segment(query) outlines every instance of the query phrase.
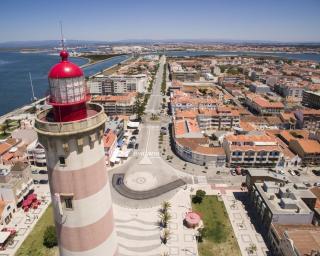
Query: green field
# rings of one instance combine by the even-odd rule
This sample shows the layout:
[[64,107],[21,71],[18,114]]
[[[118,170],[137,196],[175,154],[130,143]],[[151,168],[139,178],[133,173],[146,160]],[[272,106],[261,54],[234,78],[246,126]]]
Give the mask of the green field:
[[54,256],[58,255],[58,249],[57,247],[50,249],[46,248],[42,243],[43,243],[43,235],[47,227],[51,225],[54,225],[53,214],[52,206],[50,205],[37,223],[36,225],[19,249],[16,254],[16,256]]
[[218,196],[205,196],[201,204],[192,204],[193,210],[200,213],[204,222],[204,226],[207,230],[207,234],[202,243],[198,243],[199,256],[211,256],[213,255],[218,256],[230,255],[235,256],[241,255],[237,242],[234,236],[233,230],[230,222],[223,202],[218,201]]

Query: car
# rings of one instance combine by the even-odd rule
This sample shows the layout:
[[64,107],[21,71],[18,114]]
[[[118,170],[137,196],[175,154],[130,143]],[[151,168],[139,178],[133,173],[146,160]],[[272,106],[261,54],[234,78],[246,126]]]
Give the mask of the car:
[[301,175],[299,171],[295,170],[294,169],[294,173],[298,176],[300,176]]
[[139,144],[137,142],[135,145],[135,149],[138,149],[139,148]]
[[237,174],[235,170],[232,170],[231,172],[232,176],[236,176]]
[[222,173],[218,170],[217,172],[216,170],[216,174],[220,175],[218,174]]
[[311,187],[311,184],[308,182],[303,182],[303,184],[307,187]]
[[139,130],[137,129],[133,131],[132,134],[134,135],[138,135],[139,134]]
[[132,136],[132,138],[131,136],[129,140],[132,141],[136,141],[136,136]]
[[48,171],[46,170],[41,170],[40,169],[39,174],[48,174]]
[[295,176],[296,175],[294,171],[290,170],[288,172],[293,176]]
[[34,185],[35,184],[39,184],[39,181],[37,180],[33,180]]
[[320,176],[320,171],[318,170],[314,170],[316,169],[312,170],[312,171],[316,176]]
[[40,179],[39,184],[48,184],[48,180],[41,180]]
[[279,170],[278,173],[282,175],[285,175],[285,172],[283,170]]
[[134,143],[130,142],[127,147],[129,149],[133,148],[134,147]]
[[316,182],[315,181],[314,186],[319,187],[320,187],[320,182]]
[[38,174],[38,171],[36,170],[32,170],[31,173],[34,174]]

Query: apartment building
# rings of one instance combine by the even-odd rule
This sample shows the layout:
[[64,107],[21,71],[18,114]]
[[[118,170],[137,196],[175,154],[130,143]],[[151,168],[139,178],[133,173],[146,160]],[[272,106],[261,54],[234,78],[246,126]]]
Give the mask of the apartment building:
[[249,88],[251,92],[259,94],[268,94],[266,93],[270,92],[270,87],[267,85],[258,81],[256,81],[251,84]]
[[45,150],[43,146],[37,141],[39,140],[35,140],[35,141],[28,145],[26,153],[27,153],[27,159],[30,165],[36,166],[38,167],[42,167],[46,166],[46,159]]
[[258,182],[254,183],[253,187],[249,191],[249,196],[251,203],[262,226],[269,230],[271,223],[278,224],[295,224],[304,225],[311,224],[314,214],[305,202],[312,201],[315,203],[316,199],[315,195],[311,192],[302,184],[295,184],[282,182],[268,181]]
[[137,75],[118,75],[106,76],[98,77],[98,76],[91,80],[87,82],[89,90],[92,95],[107,95],[122,94],[130,92],[136,92],[143,93],[146,91],[148,84],[148,79],[147,75],[143,74]]
[[303,139],[295,139],[290,141],[289,146],[290,150],[299,155],[300,159],[301,157],[302,164],[307,165],[319,165],[320,163],[320,144],[317,140]]
[[102,105],[106,114],[110,116],[117,115],[132,115],[134,112],[135,93],[125,93],[127,94],[119,95],[108,95],[96,96],[92,97],[91,101]]
[[219,146],[213,147],[209,146],[209,142],[207,138],[176,138],[174,141],[175,149],[176,153],[184,160],[198,165],[203,165],[217,167],[224,167],[226,162],[226,156],[223,148]]
[[320,247],[320,227],[312,225],[290,225],[272,224],[270,230],[268,234],[268,238],[272,246],[273,255],[280,256],[290,256],[294,255],[299,256],[315,256],[319,255]]
[[223,142],[223,146],[225,150],[227,157],[227,162],[229,166],[234,167],[238,166],[251,167],[266,167],[268,166],[273,167],[278,165],[283,155],[278,143],[275,138],[266,134],[256,135],[255,134],[235,135],[226,135]]
[[34,185],[32,177],[30,168],[28,164],[21,162],[16,162],[13,166],[5,165],[0,165],[0,195],[3,201],[11,201],[15,202],[15,204],[19,206],[27,195],[33,192],[34,188]]
[[173,124],[173,137],[175,150],[178,155],[183,159],[190,162],[200,165],[214,166],[218,167],[225,166],[226,158],[225,153],[222,147],[218,146],[213,146],[209,144],[209,140],[203,136],[196,120],[186,119],[179,120],[175,120]]
[[211,97],[198,97],[194,95],[186,93],[185,93],[177,95],[171,97],[170,105],[171,111],[174,115],[178,110],[189,110],[208,109],[215,109],[219,103],[220,101],[221,100]]
[[284,106],[281,102],[275,101],[271,101],[258,95],[254,94],[250,94],[246,96],[246,101],[245,99],[246,104],[251,111],[260,115],[272,115],[279,114],[284,111]]
[[304,88],[303,84],[299,83],[295,81],[289,81],[279,80],[274,86],[274,90],[283,97],[288,98],[286,97],[302,98],[303,94]]
[[200,109],[197,118],[198,123],[201,130],[231,130],[236,127],[239,127],[240,123],[240,116],[239,111],[236,110],[229,107],[225,107],[221,106],[222,107],[218,107],[215,109]]
[[303,129],[313,131],[320,129],[320,110],[312,109],[301,109],[303,110],[298,110],[294,112],[294,114],[297,120],[296,124],[298,129]]
[[316,109],[320,109],[320,93],[312,91],[304,90],[302,96],[302,105],[311,108]]

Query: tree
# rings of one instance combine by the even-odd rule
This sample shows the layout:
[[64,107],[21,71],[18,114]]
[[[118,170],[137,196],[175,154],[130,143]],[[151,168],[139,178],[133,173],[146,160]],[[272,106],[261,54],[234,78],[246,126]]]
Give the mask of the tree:
[[192,201],[194,203],[198,203],[198,204],[202,203],[202,201],[206,194],[206,192],[202,190],[198,190],[197,189],[196,194],[197,195],[193,196]]
[[[162,204],[162,208],[163,212],[167,212],[171,207],[171,206],[170,202],[166,201],[165,200]],[[167,159],[169,157],[168,155]]]
[[166,228],[168,225],[169,220],[170,222],[171,217],[170,213],[167,211],[163,212],[160,214],[160,219],[162,226],[162,227]]
[[207,236],[208,230],[205,228],[201,228],[198,230],[198,234],[197,238],[198,242],[203,242],[203,239]]
[[58,245],[56,231],[54,226],[52,225],[50,226],[48,226],[45,231],[43,237],[43,245],[48,248],[51,248]]
[[163,233],[161,237],[162,243],[165,244],[166,244],[169,239],[170,235],[170,233],[169,229],[164,229]]
[[143,94],[142,93],[138,93],[136,96],[135,102],[134,105],[134,110],[135,114],[137,114],[138,118],[139,120],[144,113],[145,107],[143,96]]

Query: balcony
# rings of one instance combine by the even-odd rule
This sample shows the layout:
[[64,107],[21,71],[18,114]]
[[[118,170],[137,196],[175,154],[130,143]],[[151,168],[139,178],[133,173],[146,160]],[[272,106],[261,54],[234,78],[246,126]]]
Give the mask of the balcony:
[[106,120],[106,116],[104,113],[103,109],[99,104],[95,104],[89,103],[87,106],[89,116],[83,120],[79,120],[70,122],[52,122],[48,120],[48,116],[52,113],[52,109],[45,110],[39,113],[35,121],[35,129],[38,133],[42,134],[53,135],[68,135],[81,132],[85,132],[104,123]]

